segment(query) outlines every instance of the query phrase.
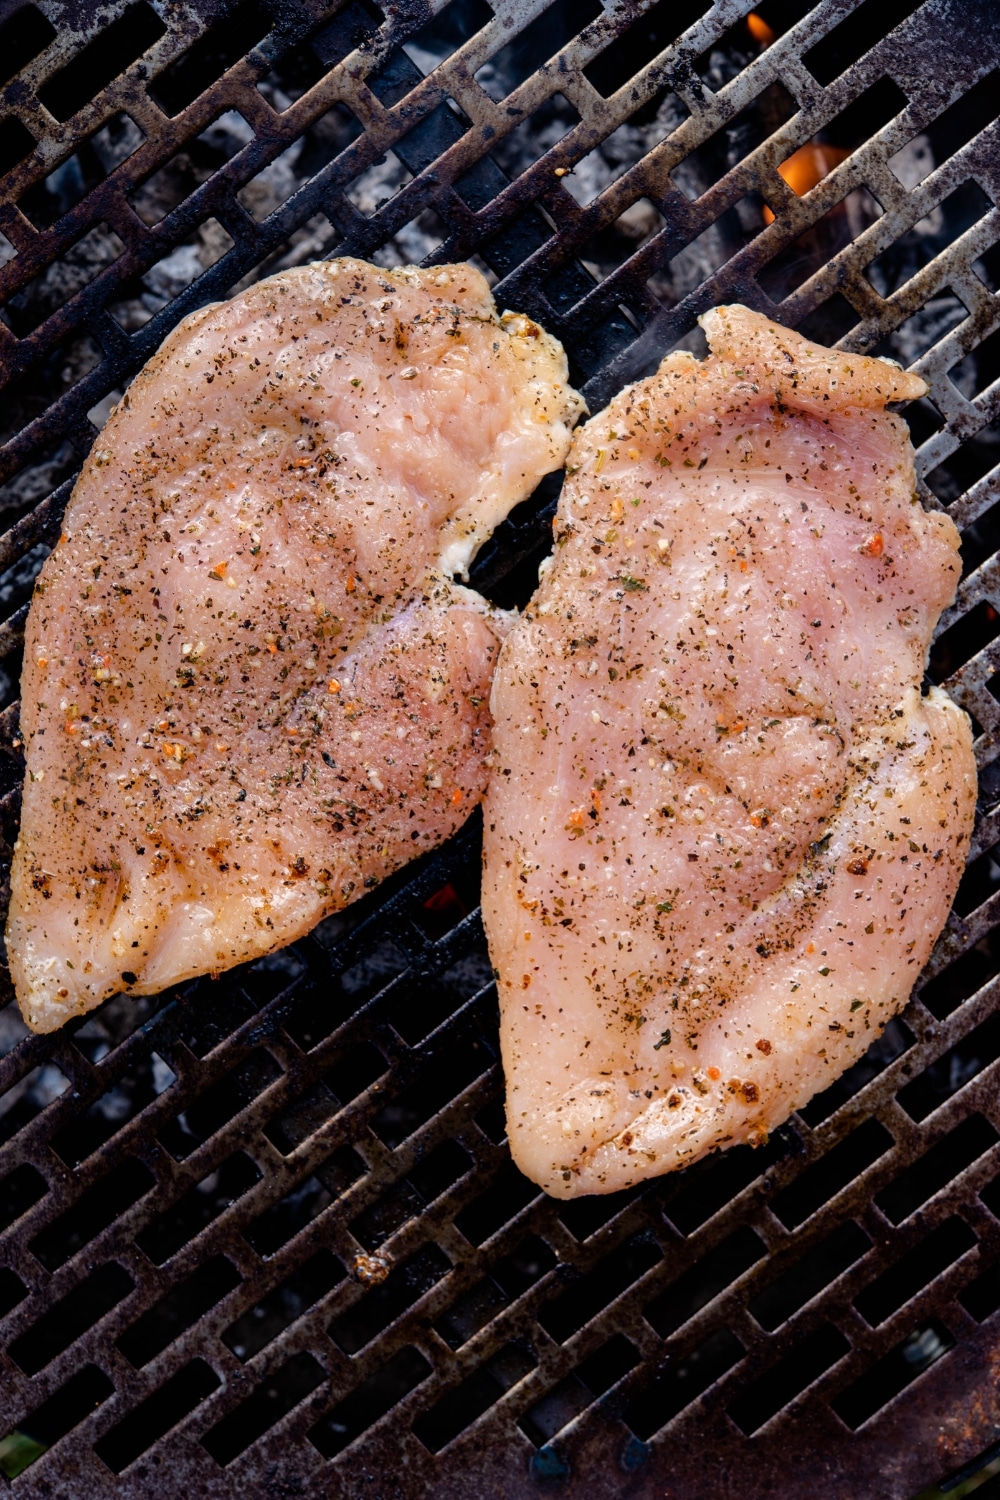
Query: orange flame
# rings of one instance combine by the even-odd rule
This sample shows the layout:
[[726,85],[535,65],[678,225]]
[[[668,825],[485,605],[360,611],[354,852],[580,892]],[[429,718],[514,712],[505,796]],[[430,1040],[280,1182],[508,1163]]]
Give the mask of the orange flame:
[[770,46],[776,39],[775,33],[763,18],[752,11],[747,17],[747,26],[753,39],[764,47]]
[[[807,142],[778,166],[778,173],[797,196],[802,197],[814,187],[851,153],[842,148],[814,142]],[[769,224],[774,221],[774,213],[765,206],[763,212],[764,221]]]

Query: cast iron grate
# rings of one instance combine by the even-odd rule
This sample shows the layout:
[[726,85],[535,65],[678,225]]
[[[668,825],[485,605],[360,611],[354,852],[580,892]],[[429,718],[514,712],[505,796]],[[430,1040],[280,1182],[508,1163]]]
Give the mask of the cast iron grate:
[[[749,0],[454,0],[410,5],[312,0],[113,0],[99,7],[40,0],[3,12],[0,215],[0,578],[5,852],[17,833],[16,689],[25,604],[79,464],[114,399],[180,316],[264,273],[342,250],[394,263],[474,257],[500,284],[500,301],[534,314],[562,338],[593,407],[680,343],[696,348],[695,315],[718,300],[741,299],[825,339],[914,362],[931,389],[910,411],[924,503],[947,507],[963,532],[966,576],[936,644],[931,671],[975,717],[982,801],[969,873],[918,996],[861,1063],[757,1151],[738,1150],[638,1192],[557,1205],[513,1171],[504,1144],[494,991],[478,915],[479,822],[283,955],[148,1001],[117,1000],[54,1038],[26,1038],[12,1005],[0,1010],[0,1469],[15,1494],[150,1494],[528,1495],[562,1480],[589,1497],[731,1493],[829,1494],[907,1497],[994,1442],[1000,1422],[993,1380],[1000,1312],[1000,1148],[998,979],[1000,612],[1000,20],[988,0],[768,0],[749,17]],[[477,564],[477,582],[507,603],[529,593],[554,500],[550,483],[498,535]]]

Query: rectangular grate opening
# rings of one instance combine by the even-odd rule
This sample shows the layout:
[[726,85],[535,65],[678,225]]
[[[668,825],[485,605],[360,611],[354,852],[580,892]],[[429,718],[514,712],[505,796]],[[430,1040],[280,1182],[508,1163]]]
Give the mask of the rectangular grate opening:
[[200,1441],[217,1463],[224,1466],[230,1463],[272,1426],[315,1390],[327,1376],[325,1370],[311,1354],[303,1352],[289,1360],[270,1376],[250,1397],[204,1435]]
[[147,1364],[204,1315],[239,1284],[240,1276],[235,1266],[225,1256],[216,1256],[201,1264],[193,1274],[170,1291],[120,1334],[116,1342],[122,1354],[138,1369]]
[[26,1374],[34,1375],[75,1341],[129,1294],[134,1286],[133,1278],[117,1263],[112,1262],[95,1269],[70,1292],[56,1303],[8,1346],[9,1355]]
[[687,1182],[668,1199],[666,1211],[672,1223],[685,1235],[689,1235],[726,1206],[745,1188],[770,1167],[787,1156],[791,1143],[788,1136],[780,1130],[773,1134],[767,1144],[758,1148],[738,1147],[709,1162],[699,1164],[687,1176]]
[[328,1330],[337,1344],[347,1355],[354,1355],[405,1312],[452,1269],[451,1262],[438,1246],[425,1246],[393,1271],[384,1283],[371,1289],[363,1299],[333,1321]]
[[708,1337],[682,1359],[667,1362],[663,1369],[646,1389],[627,1403],[622,1414],[625,1422],[637,1437],[647,1441],[666,1423],[679,1414],[742,1359],[745,1350],[735,1335],[727,1329],[721,1329]]
[[0,84],[5,84],[46,48],[57,37],[56,29],[44,14],[33,4],[20,6],[0,27]]
[[43,1197],[48,1190],[48,1185],[44,1177],[31,1165],[24,1164],[6,1175],[0,1182],[0,1232],[7,1229]]
[[619,90],[667,46],[675,41],[710,9],[705,0],[683,0],[680,4],[669,0],[661,0],[628,26],[611,44],[602,49],[592,61],[584,66],[583,74],[604,98],[608,98]]
[[345,1448],[383,1416],[431,1373],[431,1366],[425,1357],[414,1346],[407,1346],[396,1354],[377,1372],[359,1385],[346,1400],[340,1403],[308,1432],[309,1441],[326,1457],[331,1457]]
[[[30,1463],[68,1434],[113,1393],[114,1387],[105,1373],[92,1364],[87,1364],[75,1373],[50,1396],[23,1419],[16,1435],[29,1440],[33,1448],[29,1458]],[[13,1434],[7,1434],[7,1442]]]
[[932,1063],[898,1093],[898,1101],[915,1122],[921,1123],[987,1066],[1000,1057],[1000,1016],[991,1015],[987,1020],[967,1034],[941,1057]]
[[9,116],[0,120],[0,173],[5,173],[27,157],[36,145],[36,139],[20,120],[13,116]]
[[845,1336],[831,1324],[825,1324],[800,1340],[785,1357],[767,1371],[765,1379],[730,1405],[729,1412],[739,1427],[747,1434],[754,1433],[797,1397],[814,1381],[818,1379],[849,1351],[850,1346]]
[[70,1081],[60,1069],[52,1063],[32,1069],[15,1087],[10,1089],[0,1103],[0,1144],[9,1140],[38,1116],[43,1109],[70,1088]]
[[385,1193],[368,1209],[351,1222],[350,1228],[353,1235],[369,1249],[374,1249],[450,1187],[468,1170],[469,1156],[456,1142],[444,1142],[412,1170],[405,1179]]
[[137,1244],[154,1264],[162,1265],[261,1179],[262,1172],[245,1153],[237,1152],[193,1186],[176,1202],[154,1219],[137,1237]]
[[975,1234],[962,1219],[954,1215],[888,1269],[854,1299],[855,1305],[869,1324],[877,1326],[888,1318],[977,1243]]
[[875,1196],[875,1201],[893,1223],[900,1223],[999,1140],[997,1132],[983,1116],[974,1115],[960,1125]]
[[126,1122],[134,1117],[175,1080],[175,1075],[156,1053],[150,1055],[150,1067],[146,1078],[126,1092],[116,1084],[99,1097],[82,1116],[77,1116],[52,1135],[51,1142],[53,1149],[67,1166],[76,1167],[101,1148]]
[[979,1274],[959,1294],[958,1299],[964,1308],[979,1322],[983,1322],[1000,1308],[1000,1260],[993,1258]]
[[183,1160],[224,1126],[281,1076],[281,1067],[265,1049],[258,1049],[210,1088],[190,1102],[181,1113],[158,1131],[159,1139],[176,1160]]
[[[46,176],[29,187],[18,200],[18,205],[35,227],[47,230],[82,201],[142,144],[145,135],[128,115],[120,111],[98,131],[80,143],[75,151]],[[14,325],[17,321],[14,313],[39,300],[30,296],[32,287],[50,292],[51,305],[42,308],[45,316],[66,301],[68,292],[78,290],[115,259],[113,255],[96,256],[86,253],[92,231],[81,239],[75,256],[65,256],[55,271],[22,285],[7,305],[4,316]],[[75,261],[77,286],[64,289],[59,287],[60,271],[65,275],[68,261],[71,266]],[[23,333],[30,332],[44,320],[40,317],[33,322],[21,312],[21,325],[14,330]],[[118,254],[124,248],[118,240]]]
[[243,1236],[260,1256],[271,1256],[289,1241],[319,1213],[332,1202],[334,1194],[322,1181],[318,1175],[313,1175],[242,1229]]
[[343,1280],[346,1273],[340,1261],[327,1250],[320,1250],[232,1324],[222,1335],[223,1342],[242,1360],[249,1360]]
[[534,1368],[536,1360],[532,1351],[519,1343],[510,1343],[486,1360],[475,1373],[457,1389],[452,1391],[414,1423],[414,1431],[423,1444],[433,1453],[439,1452],[501,1399],[504,1394]]
[[5,1317],[27,1294],[27,1289],[19,1277],[9,1268],[5,1267],[0,1270],[0,1317]]
[[933,119],[927,129],[928,142],[932,149],[917,155],[908,149],[909,143],[889,158],[888,166],[908,188],[916,187],[932,169],[943,164],[998,117],[997,89],[1000,78],[1000,70],[994,68]]
[[153,1174],[140,1162],[134,1159],[123,1162],[82,1196],[76,1204],[35,1236],[28,1247],[37,1260],[49,1271],[55,1270],[104,1230],[154,1186]]
[[[820,84],[828,84],[861,58],[870,48],[873,29],[877,29],[877,34],[884,35],[910,17],[923,4],[923,0],[887,0],[882,5],[876,0],[863,0],[862,5],[832,28],[820,42],[803,54],[803,62]],[[877,8],[880,13],[873,28],[872,11]]]
[[498,1312],[522,1295],[556,1265],[556,1257],[550,1246],[537,1236],[529,1236],[509,1254],[491,1263],[489,1276],[477,1282],[453,1302],[446,1313],[434,1323],[435,1329],[452,1349],[458,1349],[496,1316]]
[[580,1279],[564,1294],[542,1308],[539,1313],[539,1322],[553,1338],[563,1343],[586,1324],[623,1291],[637,1282],[640,1277],[662,1259],[663,1251],[651,1238],[638,1237],[626,1242],[596,1264],[593,1270]]
[[105,29],[99,39],[89,44],[38,89],[38,98],[58,121],[67,121],[165,33],[166,25],[154,9],[142,0],[128,8],[121,17]]
[[601,9],[596,0],[557,0],[520,31],[516,37],[501,48],[477,71],[476,79],[491,99],[499,103],[542,65],[551,58],[585,26],[600,15]]
[[754,1296],[748,1303],[749,1310],[760,1325],[769,1331],[777,1328],[823,1291],[871,1248],[871,1241],[859,1225],[850,1220],[842,1224]]
[[266,36],[272,25],[268,11],[252,0],[232,8],[229,15],[215,23],[186,51],[156,76],[150,91],[152,97],[169,115],[177,115],[188,106],[228,69],[241,59]]
[[456,1226],[464,1237],[474,1246],[481,1245],[539,1196],[539,1189],[515,1169],[509,1163],[494,1180],[486,1191],[475,1198],[456,1218]]
[[849,1428],[857,1429],[928,1369],[954,1346],[954,1338],[940,1322],[934,1320],[913,1331],[857,1380],[833,1399],[832,1406]]
[[667,1338],[705,1304],[711,1302],[748,1269],[766,1254],[766,1248],[758,1235],[748,1228],[742,1228],[699,1258],[697,1263],[686,1271],[644,1308],[644,1317],[662,1338]]
[[788,1228],[797,1227],[837,1195],[860,1174],[887,1152],[893,1146],[893,1139],[889,1131],[878,1121],[870,1119],[801,1173],[799,1177],[774,1197],[771,1208]]
[[160,1438],[205,1400],[221,1383],[218,1375],[203,1360],[197,1359],[188,1363],[95,1443],[95,1451],[113,1473],[119,1473],[143,1454]]
[[584,1242],[619,1215],[628,1204],[640,1196],[640,1189],[633,1189],[607,1196],[582,1197],[561,1202],[557,1209],[558,1217],[578,1242]]
[[518,1420],[518,1426],[538,1448],[543,1447],[564,1427],[639,1363],[639,1353],[625,1337],[618,1334],[578,1367],[575,1373],[527,1410]]

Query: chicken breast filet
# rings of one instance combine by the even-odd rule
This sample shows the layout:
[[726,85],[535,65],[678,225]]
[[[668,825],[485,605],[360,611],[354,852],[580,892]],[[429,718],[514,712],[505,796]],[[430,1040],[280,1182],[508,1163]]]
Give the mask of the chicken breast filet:
[[932,630],[959,581],[958,535],[950,520],[917,504],[907,427],[885,404],[922,394],[924,382],[879,360],[820,349],[742,307],[724,307],[702,318],[712,352],[703,363],[677,353],[576,433],[556,522],[556,550],[527,613],[503,644],[493,690],[495,764],[485,805],[484,916],[500,988],[509,1139],[518,1165],[554,1196],[607,1192],[686,1164],[732,1142],[757,1143],[861,1054],[907,997],[947,916],[970,842],[976,786],[969,719],[939,690],[919,690]]
[[200,972],[221,970],[284,945],[455,829],[483,794],[489,733],[488,692],[498,646],[511,620],[453,581],[500,519],[564,458],[581,399],[567,385],[563,350],[527,318],[497,314],[485,280],[470,266],[385,271],[344,259],[284,273],[184,320],[138,377],[102,432],[71,498],[61,539],[39,576],[27,626],[21,714],[28,768],[6,943],[19,1002],[30,1027],[49,1031],[121,988],[145,994]]

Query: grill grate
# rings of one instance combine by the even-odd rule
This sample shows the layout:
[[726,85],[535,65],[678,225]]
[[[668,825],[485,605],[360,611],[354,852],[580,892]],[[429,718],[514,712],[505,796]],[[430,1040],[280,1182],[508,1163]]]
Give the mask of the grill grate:
[[[696,314],[720,300],[745,300],[818,337],[916,362],[931,395],[909,409],[925,504],[948,507],[963,533],[966,577],[938,636],[931,671],[975,717],[982,803],[968,872],[919,994],[862,1061],[755,1153],[743,1147],[638,1191],[557,1205],[515,1173],[504,1145],[494,992],[478,914],[479,822],[284,954],[151,1000],[118,1000],[54,1037],[26,1038],[12,1005],[0,1010],[0,1470],[17,1494],[192,1494],[528,1496],[563,1480],[589,1497],[823,1493],[908,1498],[996,1440],[1000,1233],[998,946],[1000,657],[1000,209],[1000,21],[988,0],[768,0],[747,25],[748,0],[490,0],[403,4],[185,0],[35,1],[0,22],[6,81],[0,113],[0,360],[6,408],[0,422],[0,656],[3,691],[0,827],[9,849],[17,822],[16,678],[26,600],[84,454],[118,392],[187,311],[283,266],[342,251],[393,263],[475,257],[500,284],[500,302],[532,313],[563,340],[593,408],[675,346],[697,347]],[[476,581],[504,603],[527,597],[556,493],[551,481],[504,526],[477,562]],[[777,168],[810,142],[838,164],[801,198]]]

